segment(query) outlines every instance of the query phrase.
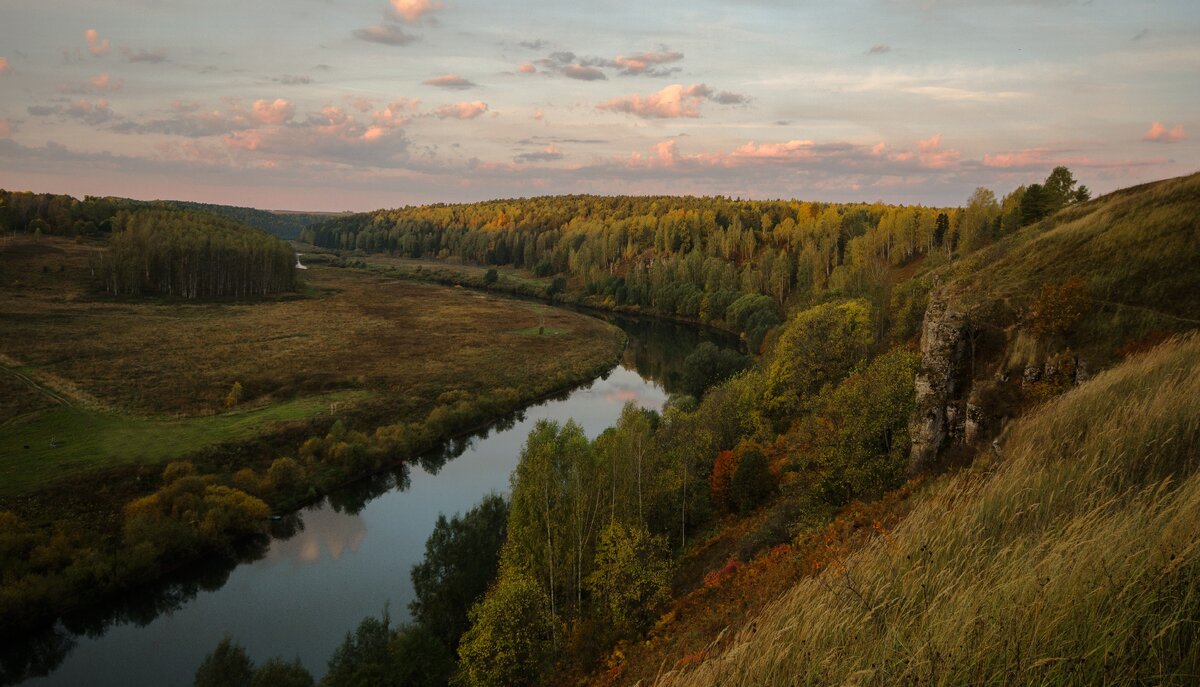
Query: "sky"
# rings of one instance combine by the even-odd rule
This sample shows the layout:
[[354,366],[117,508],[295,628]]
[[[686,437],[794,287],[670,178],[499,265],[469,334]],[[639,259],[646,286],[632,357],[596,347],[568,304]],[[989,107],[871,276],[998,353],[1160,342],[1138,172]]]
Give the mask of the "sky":
[[1096,193],[1200,170],[1200,2],[1193,0],[774,0],[651,2],[513,0],[3,0],[0,4],[0,187],[12,190],[190,200],[277,209],[337,211],[568,193],[721,195],[730,197],[961,205],[978,185],[1002,195],[1065,164]]

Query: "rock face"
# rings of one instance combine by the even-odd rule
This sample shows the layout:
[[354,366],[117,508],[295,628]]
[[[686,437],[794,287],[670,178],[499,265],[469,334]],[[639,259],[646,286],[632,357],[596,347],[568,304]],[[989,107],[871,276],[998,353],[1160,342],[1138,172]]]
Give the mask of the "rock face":
[[962,439],[963,424],[972,419],[970,409],[963,407],[961,384],[964,378],[964,358],[968,344],[971,325],[965,314],[951,307],[944,292],[934,292],[931,296],[922,324],[921,341],[922,362],[915,382],[916,409],[910,423],[912,449],[909,465],[909,473],[919,472],[929,464],[949,438]]

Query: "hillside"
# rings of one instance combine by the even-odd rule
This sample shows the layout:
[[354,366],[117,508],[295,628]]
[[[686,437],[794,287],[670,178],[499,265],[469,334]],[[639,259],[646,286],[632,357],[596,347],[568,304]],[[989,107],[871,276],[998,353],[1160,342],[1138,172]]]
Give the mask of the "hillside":
[[[1192,333],[1200,324],[1197,218],[1200,214],[1200,174],[1117,192],[1061,211],[964,257],[913,274],[893,288],[930,293],[919,333],[921,360],[916,379],[916,404],[905,435],[912,443],[907,484],[894,479],[885,494],[864,492],[830,512],[818,488],[829,472],[822,422],[842,423],[855,433],[873,425],[852,425],[853,415],[822,411],[824,391],[809,404],[814,420],[798,420],[770,440],[781,469],[778,496],[766,506],[744,516],[726,517],[683,557],[675,585],[676,599],[642,643],[622,643],[593,678],[597,684],[723,684],[792,684],[779,676],[800,675],[804,684],[852,681],[886,685],[915,679],[946,684],[1041,681],[1090,683],[1107,652],[1113,671],[1196,671],[1196,656],[1188,632],[1173,630],[1171,610],[1124,616],[1113,608],[1170,593],[1184,605],[1196,595],[1185,570],[1176,577],[1137,577],[1151,568],[1123,570],[1149,586],[1127,585],[1119,602],[1078,570],[1059,580],[1055,556],[1095,563],[1089,556],[1119,544],[1131,562],[1180,535],[1168,531],[1116,536],[1154,519],[1169,523],[1199,492],[1190,487],[1197,447],[1196,385],[1200,368],[1200,344]],[[1120,650],[1091,636],[1028,631],[1028,645],[1005,644],[998,628],[1051,622],[1080,623],[1080,616],[1129,643]],[[1028,599],[1040,579],[1059,596],[1044,598],[1048,615],[1031,619],[1010,598]],[[973,627],[975,655],[957,645],[960,630]],[[1134,644],[1159,631],[1175,645]],[[868,404],[867,415],[883,421],[886,406]],[[949,605],[930,610],[914,594]]]
[[1200,514],[1200,424],[1200,337],[1191,334],[1126,362],[1032,412],[1012,426],[995,451],[982,450],[971,469],[931,484],[911,512],[893,531],[883,531],[862,550],[836,559],[821,573],[802,580],[751,620],[729,645],[691,669],[665,674],[656,685],[930,684],[1014,684],[1182,683],[1195,676],[1200,663],[1194,620],[1200,612],[1200,552],[1194,530]]
[[156,204],[174,208],[203,211],[232,219],[287,240],[297,239],[306,227],[335,217],[339,213],[319,213],[263,210],[255,208],[183,201],[156,201]]

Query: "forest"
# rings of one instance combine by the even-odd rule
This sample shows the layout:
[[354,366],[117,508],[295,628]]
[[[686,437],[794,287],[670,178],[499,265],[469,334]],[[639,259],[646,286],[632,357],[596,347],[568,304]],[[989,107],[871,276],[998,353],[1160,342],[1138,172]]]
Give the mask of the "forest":
[[[867,297],[881,314],[890,305],[888,270],[927,258],[933,267],[954,255],[970,253],[1069,204],[1090,197],[1066,167],[1058,167],[1040,184],[1021,186],[999,200],[991,190],[978,188],[963,208],[740,200],[718,197],[630,196],[562,196],[402,208],[340,217],[304,228],[300,239],[325,248],[518,267],[542,277],[560,275],[576,282],[594,306],[642,311],[720,326],[744,334],[755,351],[786,311],[838,295]],[[553,297],[566,283],[551,286]]]
[[295,253],[287,242],[231,220],[198,212],[143,209],[127,215],[121,212],[114,218],[109,250],[100,257],[97,269],[108,291],[115,295],[137,295],[151,293],[188,299],[260,296],[295,289]]
[[0,232],[42,233],[69,236],[99,236],[111,230],[113,220],[119,211],[131,212],[140,209],[154,209],[196,212],[228,218],[284,239],[295,239],[303,227],[329,218],[330,213],[312,213],[274,212],[252,208],[181,201],[143,201],[114,197],[85,196],[82,201],[68,195],[11,191],[0,189]]

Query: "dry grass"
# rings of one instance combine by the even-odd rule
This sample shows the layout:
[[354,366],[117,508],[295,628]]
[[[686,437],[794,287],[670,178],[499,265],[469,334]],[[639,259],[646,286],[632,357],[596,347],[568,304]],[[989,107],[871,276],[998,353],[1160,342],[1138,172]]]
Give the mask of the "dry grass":
[[[338,399],[340,412],[393,421],[422,419],[445,391],[477,392],[507,387],[519,390],[567,385],[615,357],[622,338],[619,330],[596,319],[552,308],[539,314],[528,304],[468,291],[316,265],[305,272],[306,293],[259,301],[191,303],[156,299],[118,299],[97,295],[91,287],[88,256],[104,246],[49,237],[40,240],[14,239],[0,244],[0,402],[5,431],[0,440],[0,455],[16,451],[27,464],[34,450],[48,454],[34,462],[53,474],[58,450],[48,444],[66,441],[79,465],[125,460],[154,461],[154,432],[138,432],[147,450],[124,451],[128,440],[88,436],[96,426],[117,429],[122,425],[156,428],[189,434],[188,446],[247,438],[254,430],[238,417],[225,422],[224,399],[234,381],[244,386],[244,400],[234,412],[261,411],[262,432],[271,424],[329,410],[320,399]],[[528,336],[540,323],[555,336]],[[195,426],[180,427],[176,420],[194,418]],[[70,422],[55,415],[70,412]]]
[[661,685],[934,684],[1194,684],[1200,677],[1200,589],[1200,538],[1196,537],[1200,510],[1200,335],[1170,342],[1103,375],[1035,411],[1013,426],[1003,443],[1003,459],[982,455],[974,469],[933,485],[897,530],[798,584],[755,618],[723,652],[693,667],[659,677]]
[[941,275],[958,301],[989,326],[1013,325],[1044,284],[1061,284],[1075,276],[1087,286],[1084,316],[1065,343],[1086,356],[1094,368],[1119,360],[1118,348],[1156,332],[1179,333],[1200,326],[1200,243],[1197,232],[1197,218],[1200,214],[1200,173],[1118,191],[1087,203],[1069,207],[1043,222],[1022,229],[1019,233],[941,269]]
[[523,304],[466,291],[369,276],[356,271],[315,267],[304,274],[314,298],[291,297],[264,302],[191,303],[94,298],[87,289],[87,247],[47,238],[41,244],[23,243],[0,247],[0,323],[5,331],[0,350],[46,379],[63,378],[108,405],[130,412],[201,415],[218,412],[233,381],[242,382],[248,403],[275,401],[348,387],[419,396],[456,387],[483,389],[519,385],[520,378],[570,366],[595,354],[594,347],[581,345],[600,336],[611,346],[612,329],[592,319],[554,310],[546,312],[545,326],[561,335],[549,340],[521,336],[516,331],[538,326],[538,316]]

